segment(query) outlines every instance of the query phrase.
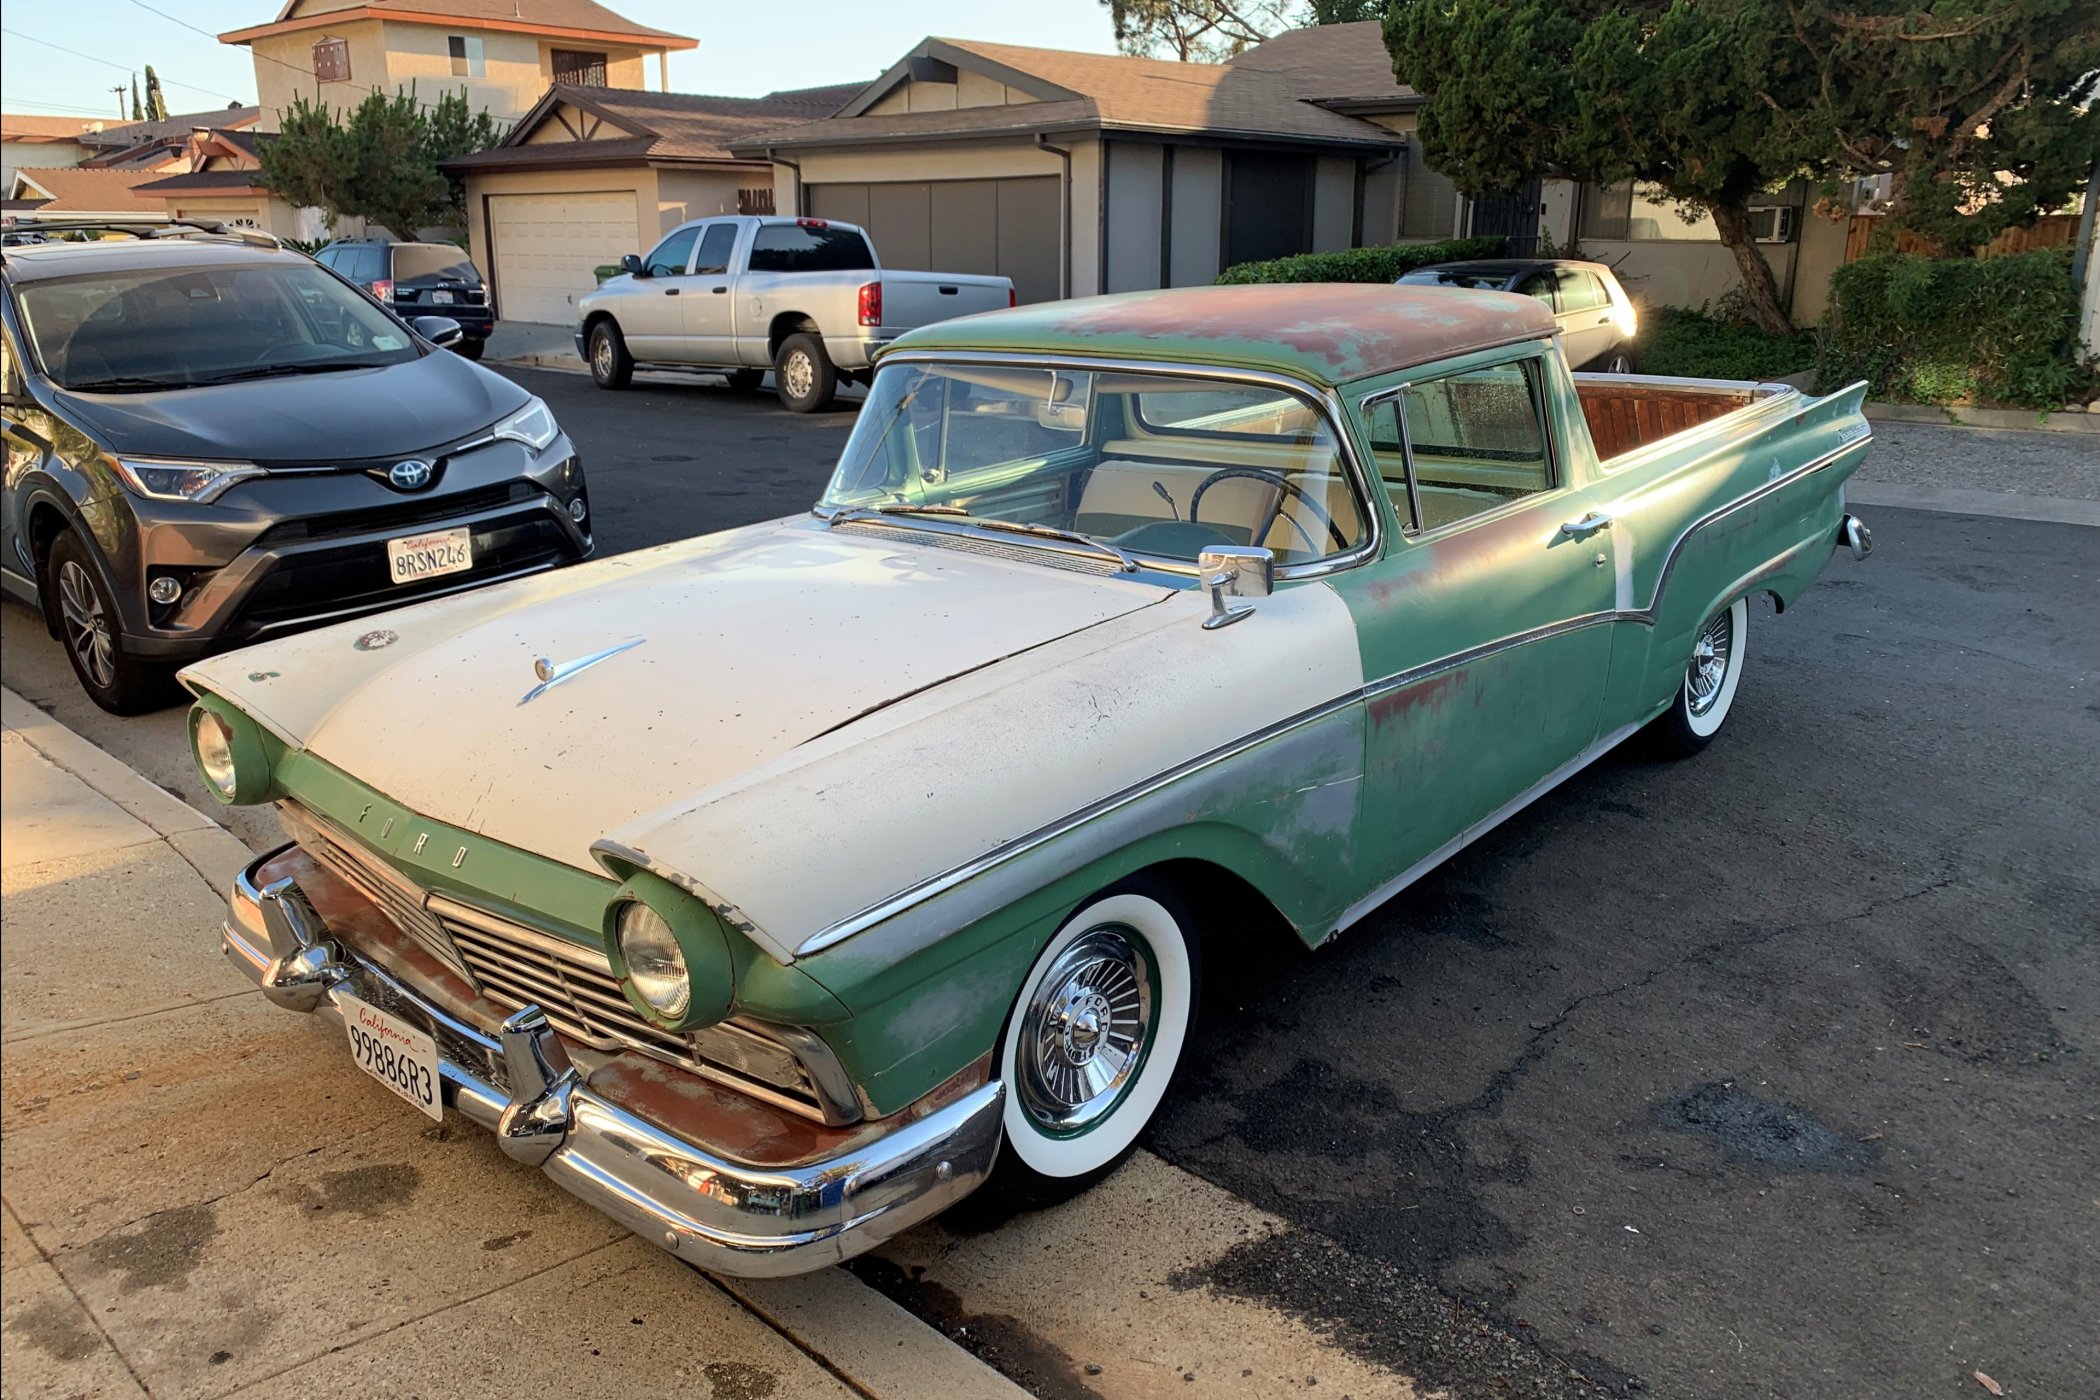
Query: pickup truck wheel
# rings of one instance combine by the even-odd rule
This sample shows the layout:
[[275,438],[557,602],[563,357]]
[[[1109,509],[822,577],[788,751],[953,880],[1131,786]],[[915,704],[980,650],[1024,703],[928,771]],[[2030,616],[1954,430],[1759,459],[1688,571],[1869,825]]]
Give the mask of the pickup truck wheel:
[[630,383],[635,364],[624,343],[624,338],[615,322],[608,320],[598,323],[590,332],[588,343],[591,373],[595,384],[602,389],[623,389]]
[[786,338],[777,350],[774,367],[778,395],[783,405],[791,411],[807,413],[818,411],[830,405],[835,396],[838,375],[819,337],[809,333],[797,333]]
[[1201,967],[1186,911],[1170,887],[1142,877],[1091,900],[1048,943],[1024,980],[1001,1041],[998,1071],[1007,1089],[1003,1113],[1004,1147],[987,1187],[1003,1204],[1037,1209],[1073,1197],[1113,1172],[1132,1152],[1175,1079],[1195,1005]]
[[740,392],[751,392],[759,389],[763,381],[764,371],[755,369],[740,369],[727,372],[725,376],[729,389]]
[[1746,659],[1748,599],[1738,599],[1709,618],[1698,634],[1679,690],[1669,709],[1650,723],[1649,732],[1653,747],[1665,757],[1685,757],[1700,751],[1718,734],[1730,711]]
[[122,651],[120,616],[81,540],[68,529],[53,541],[46,560],[43,588],[60,625],[60,639],[83,691],[101,708],[118,715],[136,715],[159,707],[172,698],[166,670]]

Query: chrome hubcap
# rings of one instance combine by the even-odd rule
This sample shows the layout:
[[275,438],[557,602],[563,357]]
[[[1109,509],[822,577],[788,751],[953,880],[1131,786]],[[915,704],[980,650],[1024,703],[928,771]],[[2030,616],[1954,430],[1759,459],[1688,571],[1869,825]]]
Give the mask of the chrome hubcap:
[[1019,1102],[1031,1118],[1052,1132],[1079,1132],[1111,1112],[1137,1074],[1153,1027],[1155,1004],[1153,971],[1143,946],[1121,929],[1103,928],[1088,932],[1068,946],[1048,969],[1023,1013],[1017,1068]]
[[98,595],[85,569],[72,559],[61,564],[58,577],[60,609],[69,647],[82,668],[98,687],[108,687],[114,683],[115,673],[113,636]]
[[815,376],[813,363],[807,354],[799,351],[791,354],[784,361],[780,371],[780,377],[791,397],[798,398],[806,397],[812,392]]
[[602,333],[595,340],[593,348],[593,366],[603,376],[609,376],[613,368],[613,352],[610,337]]
[[1733,644],[1731,611],[1724,610],[1709,621],[1695,644],[1686,679],[1688,707],[1693,715],[1703,715],[1710,711],[1718,700],[1727,671]]

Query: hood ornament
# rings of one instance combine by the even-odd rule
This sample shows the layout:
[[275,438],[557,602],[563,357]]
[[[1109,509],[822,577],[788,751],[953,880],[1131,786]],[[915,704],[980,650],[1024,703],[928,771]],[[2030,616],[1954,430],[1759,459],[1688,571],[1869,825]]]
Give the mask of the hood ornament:
[[521,697],[519,705],[529,703],[547,691],[605,660],[643,644],[646,638],[636,637],[596,652],[571,660],[557,663],[546,657],[537,658],[532,666],[539,683]]

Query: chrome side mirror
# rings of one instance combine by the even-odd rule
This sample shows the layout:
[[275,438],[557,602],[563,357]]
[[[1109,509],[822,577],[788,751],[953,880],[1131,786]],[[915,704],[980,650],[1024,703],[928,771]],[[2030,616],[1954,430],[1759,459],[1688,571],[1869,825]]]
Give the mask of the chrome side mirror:
[[1243,619],[1255,610],[1247,606],[1227,607],[1225,597],[1265,597],[1271,595],[1273,584],[1273,552],[1264,547],[1221,546],[1200,550],[1197,560],[1199,576],[1211,593],[1212,613],[1202,624],[1206,630],[1215,630]]

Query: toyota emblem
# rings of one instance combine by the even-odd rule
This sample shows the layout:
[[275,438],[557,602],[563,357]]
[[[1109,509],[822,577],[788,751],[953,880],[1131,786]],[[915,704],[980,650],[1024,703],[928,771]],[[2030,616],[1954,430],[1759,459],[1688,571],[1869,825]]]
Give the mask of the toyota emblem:
[[402,491],[414,491],[423,489],[432,483],[434,472],[431,464],[425,460],[411,459],[395,463],[388,471],[388,480],[393,487]]

